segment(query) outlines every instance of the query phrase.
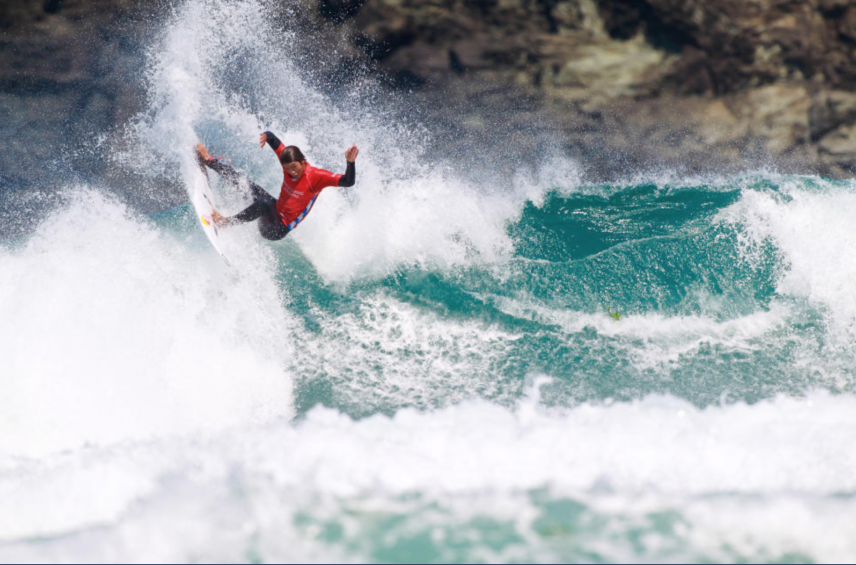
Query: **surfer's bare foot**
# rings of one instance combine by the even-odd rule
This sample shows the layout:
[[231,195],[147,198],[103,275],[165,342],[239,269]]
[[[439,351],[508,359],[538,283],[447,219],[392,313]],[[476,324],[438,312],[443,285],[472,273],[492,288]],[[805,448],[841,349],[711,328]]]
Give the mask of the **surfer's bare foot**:
[[223,216],[215,210],[212,210],[211,217],[217,227],[223,228],[227,226],[228,224],[227,218]]
[[213,158],[203,143],[198,142],[195,147],[196,152],[199,159],[204,162],[208,162]]

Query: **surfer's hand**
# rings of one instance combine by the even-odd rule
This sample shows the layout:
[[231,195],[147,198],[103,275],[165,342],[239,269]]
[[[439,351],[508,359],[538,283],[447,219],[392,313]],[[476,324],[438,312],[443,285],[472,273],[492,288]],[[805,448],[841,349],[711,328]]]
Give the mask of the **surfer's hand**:
[[213,159],[210,153],[202,142],[197,142],[195,149],[197,155],[202,161],[207,162]]
[[267,137],[266,133],[261,133],[259,137],[260,148],[264,148],[265,144],[267,141]]
[[345,155],[347,162],[352,163],[354,162],[358,155],[359,151],[356,145],[354,145],[346,151]]
[[227,218],[223,216],[215,210],[212,210],[211,217],[217,227],[223,228],[227,226],[228,224]]

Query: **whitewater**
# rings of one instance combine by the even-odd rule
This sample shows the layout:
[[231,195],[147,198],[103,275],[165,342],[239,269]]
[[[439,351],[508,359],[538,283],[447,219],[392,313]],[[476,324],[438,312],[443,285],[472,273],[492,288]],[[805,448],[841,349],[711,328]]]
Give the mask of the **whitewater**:
[[[104,185],[61,179],[61,196],[49,199],[32,231],[0,243],[0,562],[270,562],[723,562],[746,561],[852,562],[856,555],[856,330],[856,183],[759,169],[737,176],[688,177],[674,172],[630,173],[622,183],[585,181],[584,167],[555,152],[501,174],[503,153],[482,146],[453,160],[432,153],[432,125],[407,121],[407,104],[366,79],[335,95],[314,72],[335,65],[335,49],[320,53],[299,30],[273,22],[268,4],[247,0],[190,0],[177,5],[147,46],[145,109],[115,131],[111,162],[143,180],[149,201],[168,200],[160,190],[184,191],[196,173],[192,148],[197,139],[275,195],[282,173],[270,149],[258,149],[258,132],[269,130],[302,149],[312,164],[342,173],[346,147],[360,146],[355,188],[325,190],[309,217],[281,243],[264,242],[252,224],[228,230],[224,243],[231,267],[211,248],[189,203],[148,213]],[[214,184],[223,211],[232,215],[249,201],[247,191]]]

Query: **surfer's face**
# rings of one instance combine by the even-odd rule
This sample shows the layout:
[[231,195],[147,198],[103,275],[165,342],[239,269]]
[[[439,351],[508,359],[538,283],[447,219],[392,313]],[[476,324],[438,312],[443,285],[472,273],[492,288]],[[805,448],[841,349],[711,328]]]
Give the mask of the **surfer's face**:
[[306,161],[294,161],[283,165],[283,168],[292,178],[296,179],[301,177],[306,167]]

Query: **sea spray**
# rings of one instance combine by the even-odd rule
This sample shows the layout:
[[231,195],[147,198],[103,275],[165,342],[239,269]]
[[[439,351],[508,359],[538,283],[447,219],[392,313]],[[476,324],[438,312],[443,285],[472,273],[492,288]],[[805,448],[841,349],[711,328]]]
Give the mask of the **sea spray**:
[[[519,199],[510,199],[471,182],[471,156],[463,155],[454,163],[432,160],[426,153],[418,125],[392,122],[407,117],[362,107],[349,112],[340,107],[354,104],[329,98],[306,81],[314,66],[296,64],[295,30],[277,29],[266,15],[262,3],[245,0],[188,2],[181,7],[150,53],[150,66],[146,77],[151,98],[150,107],[126,128],[134,153],[123,158],[136,164],[141,174],[166,173],[177,170],[185,185],[191,185],[192,148],[199,137],[215,155],[222,155],[244,173],[277,195],[283,174],[271,150],[258,148],[258,133],[270,129],[287,143],[300,146],[312,164],[342,173],[345,149],[355,143],[362,149],[358,163],[358,189],[324,191],[308,220],[291,236],[321,275],[331,282],[346,283],[363,276],[384,277],[402,266],[418,264],[441,269],[467,264],[476,259],[491,263],[507,257],[512,245],[505,231],[506,222],[520,212]],[[224,213],[234,214],[247,204],[246,193],[227,186],[218,191],[218,204]],[[377,87],[368,81],[355,85],[345,99],[374,100]],[[239,60],[242,72],[234,72]]]
[[10,455],[25,455],[176,434],[217,431],[233,425],[292,415],[291,377],[284,369],[290,346],[275,340],[275,334],[286,332],[291,320],[281,305],[278,289],[264,280],[265,263],[257,263],[255,272],[237,277],[226,271],[209,249],[177,234],[163,234],[144,218],[135,217],[125,207],[91,189],[76,188],[67,208],[48,217],[24,247],[0,254],[0,289],[0,316],[3,320],[3,392],[0,396],[0,451]]

